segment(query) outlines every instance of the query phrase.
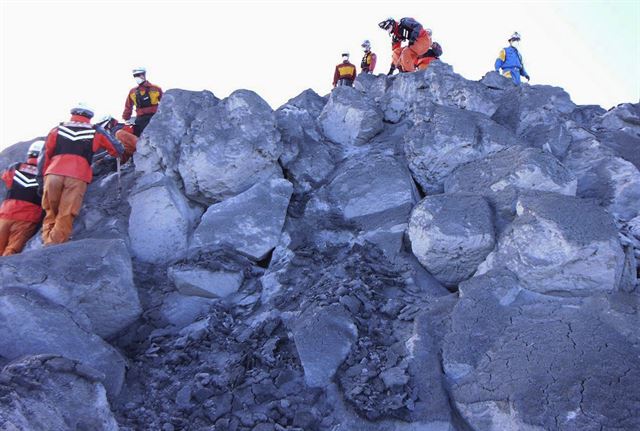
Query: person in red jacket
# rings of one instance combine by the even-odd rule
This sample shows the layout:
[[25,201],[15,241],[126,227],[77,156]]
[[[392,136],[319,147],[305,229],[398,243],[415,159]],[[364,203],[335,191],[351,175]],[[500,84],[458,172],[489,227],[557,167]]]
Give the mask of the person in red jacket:
[[349,62],[349,53],[343,53],[342,56],[343,61],[335,67],[334,77],[333,82],[333,87],[340,86],[353,86],[353,83],[356,77],[356,67]]
[[40,140],[32,143],[28,150],[26,163],[15,163],[2,174],[2,178],[8,190],[5,199],[0,206],[0,256],[7,256],[21,252],[27,242],[35,233],[42,218],[41,198],[38,193],[37,170],[37,159],[44,145],[44,141]]
[[124,151],[122,145],[102,128],[91,124],[90,120],[94,115],[93,110],[83,104],[79,104],[71,109],[71,120],[61,124],[50,131],[45,142],[44,154],[40,157],[38,165],[39,176],[44,176],[44,191],[42,197],[42,205],[46,213],[42,229],[42,238],[45,245],[67,242],[71,234],[74,220],[79,213],[88,184],[92,181],[92,174],[91,164],[94,152],[102,148],[115,157],[119,157]]
[[[406,17],[397,22],[392,17],[379,23],[379,27],[387,31],[392,38],[392,64],[389,75],[397,68],[404,72],[412,72],[416,70],[416,60],[427,52],[431,45],[431,39],[429,35],[422,25],[413,18]],[[403,47],[402,43],[408,40],[408,45]]]
[[123,123],[119,123],[116,119],[109,115],[107,115],[98,122],[97,124],[110,133],[124,146],[124,152],[121,158],[121,162],[124,164],[132,157],[136,150],[138,138],[134,133],[134,129],[132,125]]
[[362,73],[367,73],[372,74],[375,68],[376,64],[377,58],[376,54],[371,51],[371,45],[369,40],[365,40],[361,45],[364,50],[364,55],[362,59],[361,64]]
[[132,72],[137,85],[129,91],[125,104],[125,108],[121,117],[127,122],[131,119],[134,105],[136,109],[136,113],[134,129],[135,136],[139,137],[148,124],[153,115],[157,112],[158,106],[163,94],[162,89],[146,80],[146,68],[134,68]]

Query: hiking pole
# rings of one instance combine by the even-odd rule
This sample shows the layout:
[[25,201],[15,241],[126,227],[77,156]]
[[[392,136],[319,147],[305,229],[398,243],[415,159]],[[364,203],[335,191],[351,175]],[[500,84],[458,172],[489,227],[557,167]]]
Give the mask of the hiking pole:
[[121,164],[120,157],[119,155],[116,159],[117,171],[117,195],[119,201],[121,198]]

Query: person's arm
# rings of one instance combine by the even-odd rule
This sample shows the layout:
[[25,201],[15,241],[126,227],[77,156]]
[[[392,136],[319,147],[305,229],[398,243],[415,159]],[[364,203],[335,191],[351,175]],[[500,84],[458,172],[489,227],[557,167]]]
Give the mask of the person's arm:
[[93,149],[95,153],[97,151],[101,148],[104,148],[108,153],[115,157],[118,157],[124,153],[124,147],[116,138],[111,135],[100,126],[95,126],[96,133],[94,141],[94,145]]
[[20,163],[15,163],[8,168],[4,171],[1,178],[2,180],[5,184],[7,189],[9,189],[12,187],[14,174],[15,174],[15,170],[19,164]]
[[377,59],[377,57],[375,53],[372,53],[370,59],[371,57],[371,62],[369,66],[369,72],[372,73],[374,71]]
[[333,85],[333,87],[335,87],[338,81],[339,77],[339,70],[337,66],[336,66],[334,74]]
[[496,72],[499,72],[500,69],[504,63],[504,62],[506,58],[506,53],[504,49],[503,48],[500,52],[498,57],[495,62],[494,67]]
[[122,118],[126,121],[130,119],[132,115],[133,109],[133,101],[131,97],[131,92],[127,93],[127,98],[125,102],[125,107],[122,116]]

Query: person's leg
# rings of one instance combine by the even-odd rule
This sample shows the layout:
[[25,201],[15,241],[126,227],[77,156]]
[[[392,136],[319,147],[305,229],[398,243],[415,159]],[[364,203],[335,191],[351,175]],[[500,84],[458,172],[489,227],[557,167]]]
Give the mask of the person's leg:
[[5,219],[0,217],[0,255],[3,254],[7,246],[9,239],[11,224],[13,220]]
[[144,115],[136,117],[134,128],[134,135],[138,137],[140,137],[143,131],[146,127],[151,119],[152,115]]
[[16,221],[11,225],[11,229],[8,243],[2,255],[3,256],[7,256],[21,252],[29,239],[34,235],[37,229],[37,223],[26,221]]
[[42,199],[42,206],[46,213],[43,223],[42,230],[42,240],[44,245],[48,245],[50,242],[49,237],[51,232],[55,225],[64,181],[65,177],[51,174],[45,176],[44,183],[44,191]]
[[400,65],[400,59],[399,61],[402,51],[403,47],[399,47],[392,50],[392,63],[397,69]]
[[76,178],[65,177],[64,187],[61,198],[55,225],[49,236],[50,242],[54,244],[62,243],[67,241],[71,235],[73,227],[73,222],[76,216],[79,214],[87,187],[87,183]]
[[402,52],[400,56],[400,63],[402,67],[405,72],[411,72],[415,70],[415,66],[417,58],[421,55],[425,54],[428,50],[431,44],[431,41],[427,33],[425,33],[416,40],[412,45],[405,48]]
[[119,130],[116,134],[116,138],[122,143],[125,149],[125,152],[122,158],[122,163],[126,163],[132,156],[135,151],[138,138],[135,135],[124,130]]

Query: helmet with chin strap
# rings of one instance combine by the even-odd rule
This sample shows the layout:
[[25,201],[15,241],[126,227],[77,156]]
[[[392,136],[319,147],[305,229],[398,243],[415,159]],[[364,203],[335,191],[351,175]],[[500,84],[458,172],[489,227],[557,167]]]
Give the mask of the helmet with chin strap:
[[38,157],[42,151],[44,147],[45,141],[43,140],[35,140],[29,147],[27,153],[27,158],[29,158]]
[[396,22],[393,18],[389,18],[383,21],[378,24],[380,28],[386,31],[391,31],[394,27],[396,23]]
[[69,111],[73,115],[79,115],[87,118],[90,119],[94,116],[94,110],[87,105],[87,104],[80,102]]
[[516,31],[517,32],[514,32],[508,40],[509,42],[516,41],[520,41],[521,39],[521,38],[520,34]]

